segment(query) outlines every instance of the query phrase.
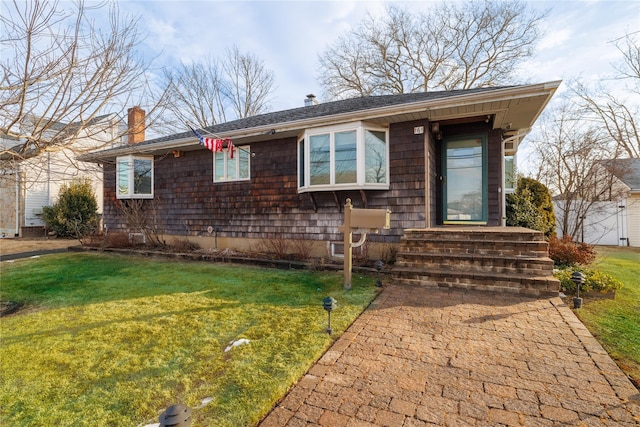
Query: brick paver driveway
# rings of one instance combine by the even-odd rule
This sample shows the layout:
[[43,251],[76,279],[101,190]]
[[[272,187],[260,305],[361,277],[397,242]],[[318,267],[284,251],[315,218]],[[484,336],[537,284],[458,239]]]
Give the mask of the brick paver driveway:
[[640,394],[560,298],[532,299],[518,296],[422,288],[388,286],[376,300],[262,422],[260,426],[434,426],[550,426],[554,425],[589,426],[640,426]]

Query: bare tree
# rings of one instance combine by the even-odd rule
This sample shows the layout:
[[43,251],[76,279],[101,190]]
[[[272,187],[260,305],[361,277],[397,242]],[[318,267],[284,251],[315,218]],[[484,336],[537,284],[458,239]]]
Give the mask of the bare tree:
[[423,14],[416,14],[395,6],[388,6],[384,17],[377,19],[370,15],[356,28],[343,35],[319,56],[321,72],[319,80],[330,98],[343,98],[354,96],[406,93],[439,89],[447,90],[491,86],[508,83],[515,67],[532,55],[534,46],[541,34],[539,26],[546,13],[537,13],[527,8],[525,3],[518,1],[507,2],[477,1],[472,0],[465,3],[442,2]]
[[[143,98],[147,94],[145,74],[149,68],[148,63],[135,52],[142,40],[135,17],[121,17],[115,3],[103,3],[89,7],[81,1],[60,3],[40,0],[24,1],[15,0],[3,3],[1,45],[3,53],[0,63],[2,71],[0,85],[0,136],[17,144],[4,144],[1,152],[2,166],[47,152],[59,151],[71,146],[78,137],[100,139],[104,144],[120,139],[121,134],[113,134],[105,140],[104,132],[106,128],[98,126],[105,114],[110,112],[118,121],[126,118],[126,107],[144,104]],[[90,14],[108,7],[108,21],[105,29],[97,24]],[[154,107],[147,106],[147,110],[150,114]]]
[[201,128],[226,121],[226,116],[223,95],[223,84],[220,67],[217,60],[208,56],[203,62],[192,63],[188,64],[184,63],[175,70],[165,70],[164,77],[167,87],[168,101],[168,108],[173,114],[173,120],[169,126],[174,130],[184,127],[185,121],[192,121]]
[[563,235],[578,237],[588,212],[593,212],[599,200],[617,200],[622,194],[616,194],[615,177],[606,167],[607,160],[616,157],[616,152],[610,150],[607,135],[598,124],[591,123],[585,126],[585,122],[573,104],[567,99],[561,104],[544,112],[538,127],[539,134],[530,136],[535,160],[539,167],[534,178],[546,185],[559,203],[556,208],[558,224]]
[[267,69],[258,57],[249,53],[241,53],[235,45],[219,58],[208,57],[204,61],[184,64],[173,70],[167,70],[164,75],[168,96],[168,107],[173,114],[175,120],[170,123],[174,130],[183,127],[185,121],[192,121],[200,127],[205,127],[233,119],[253,116],[267,111],[269,98],[273,91],[274,77],[273,72]]
[[614,79],[618,81],[623,80],[626,84],[623,93],[613,91],[606,81],[594,89],[583,83],[578,83],[571,87],[573,92],[580,98],[586,117],[598,123],[605,129],[608,135],[622,153],[628,157],[640,159],[640,103],[638,95],[640,95],[640,32],[625,35],[612,43],[621,53],[623,58],[620,64],[612,64],[617,74]]

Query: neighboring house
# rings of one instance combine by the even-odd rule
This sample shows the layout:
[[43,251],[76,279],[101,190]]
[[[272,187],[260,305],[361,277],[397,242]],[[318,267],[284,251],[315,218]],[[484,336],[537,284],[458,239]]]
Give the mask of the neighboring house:
[[[22,141],[6,136],[2,137],[2,162],[4,166],[0,171],[0,200],[2,201],[0,211],[0,235],[4,237],[27,236],[43,236],[45,232],[42,217],[43,207],[53,205],[57,200],[61,186],[71,183],[74,179],[87,178],[91,180],[97,198],[100,214],[102,210],[102,167],[94,163],[82,162],[75,159],[81,154],[110,145],[122,131],[117,119],[112,115],[105,115],[94,119],[83,129],[78,137],[63,148],[47,150],[39,154],[28,152],[19,157],[14,154]],[[53,130],[74,127],[73,123],[67,125],[59,123],[52,125]]]
[[[202,146],[191,131],[92,153],[82,158],[104,165],[104,226],[110,232],[147,232],[152,228],[165,240],[190,238],[204,247],[250,249],[264,239],[282,239],[313,244],[315,252],[326,255],[338,250],[343,235],[337,229],[342,224],[345,201],[349,197],[356,208],[391,209],[391,228],[370,237],[370,250],[400,242],[405,230],[445,226],[503,226],[505,219],[505,193],[512,190],[514,157],[520,142],[528,132],[561,83],[557,82],[503,87],[364,97],[325,103],[306,102],[304,107],[259,115],[209,127],[200,131],[206,137],[223,139],[222,151],[212,153]],[[131,210],[146,211],[144,227],[131,219]],[[235,147],[233,157],[228,143],[224,138],[230,138]]]
[[563,217],[567,218],[567,230],[575,230],[573,239],[591,244],[640,247],[640,159],[614,159],[599,162],[592,170],[587,179],[593,180],[593,185],[586,187],[590,189],[590,194],[586,197],[575,197],[568,201],[566,197],[554,197],[554,207],[558,225],[557,232],[559,236],[563,236],[562,225]]

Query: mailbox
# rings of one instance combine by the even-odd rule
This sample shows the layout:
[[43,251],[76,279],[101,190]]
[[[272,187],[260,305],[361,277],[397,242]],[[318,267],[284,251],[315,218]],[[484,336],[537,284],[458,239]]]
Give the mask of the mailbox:
[[360,229],[376,229],[376,233],[378,229],[390,229],[390,210],[378,209],[351,209],[351,228]]
[[[354,209],[351,203],[351,199],[347,199],[344,211],[344,225],[339,227],[338,230],[344,233],[344,289],[351,289],[352,255],[352,249],[363,245],[366,240],[367,233],[378,233],[380,229],[390,229],[390,217],[391,211],[383,209]],[[362,234],[361,240],[353,244],[352,235],[355,231]]]

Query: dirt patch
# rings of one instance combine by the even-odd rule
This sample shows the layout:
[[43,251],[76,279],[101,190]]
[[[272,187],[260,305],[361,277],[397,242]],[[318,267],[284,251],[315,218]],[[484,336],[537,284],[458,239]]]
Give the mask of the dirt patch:
[[4,317],[15,313],[19,311],[23,306],[23,304],[12,301],[4,301],[0,300],[0,317]]
[[2,238],[0,241],[0,255],[4,255],[42,250],[62,249],[72,246],[80,245],[79,241],[75,239],[47,238]]

